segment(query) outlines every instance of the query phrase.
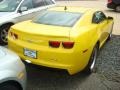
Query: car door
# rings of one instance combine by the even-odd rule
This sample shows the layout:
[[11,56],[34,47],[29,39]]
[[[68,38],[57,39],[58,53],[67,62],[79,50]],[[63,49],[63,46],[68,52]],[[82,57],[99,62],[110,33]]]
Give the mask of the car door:
[[109,34],[109,31],[107,19],[104,13],[100,11],[99,11],[95,12],[95,13],[93,17],[93,21],[94,21],[98,24],[98,28],[100,33],[100,42],[101,44],[104,43],[104,42],[107,38]]
[[32,18],[33,18],[34,11],[33,10],[33,5],[32,0],[24,0],[21,4],[18,9],[17,13],[16,17],[17,15],[16,19],[18,19],[15,21],[19,22],[31,19]]

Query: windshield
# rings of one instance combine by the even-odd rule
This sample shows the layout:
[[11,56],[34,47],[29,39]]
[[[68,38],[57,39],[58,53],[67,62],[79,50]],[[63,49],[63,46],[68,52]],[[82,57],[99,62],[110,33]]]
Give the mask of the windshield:
[[50,11],[48,11],[39,16],[34,20],[33,21],[33,22],[43,24],[52,25],[61,26],[72,27],[79,19],[82,15],[82,13],[78,13],[66,12]]
[[15,11],[17,7],[21,1],[22,0],[4,0],[0,2],[0,12],[11,12]]

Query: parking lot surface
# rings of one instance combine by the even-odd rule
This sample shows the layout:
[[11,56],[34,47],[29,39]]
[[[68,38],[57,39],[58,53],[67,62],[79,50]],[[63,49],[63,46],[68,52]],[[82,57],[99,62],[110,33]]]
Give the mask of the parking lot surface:
[[79,73],[75,75],[71,76],[67,73],[64,71],[60,70],[56,70],[45,68],[38,66],[27,64],[26,63],[27,73],[28,77],[27,90],[120,90],[120,28],[119,30],[120,24],[120,13],[115,12],[112,10],[107,9],[106,6],[107,1],[105,0],[90,0],[86,1],[57,1],[58,5],[62,5],[79,6],[90,7],[95,8],[99,8],[104,11],[107,15],[112,16],[114,17],[115,21],[113,32],[113,35],[111,41],[109,41],[104,45],[99,54],[96,64],[96,72],[88,76],[82,73]]

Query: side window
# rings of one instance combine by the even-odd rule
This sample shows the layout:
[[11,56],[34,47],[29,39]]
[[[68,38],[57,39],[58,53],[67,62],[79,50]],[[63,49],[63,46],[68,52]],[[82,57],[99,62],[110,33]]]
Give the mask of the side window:
[[33,8],[32,0],[24,0],[20,7],[21,8],[25,9],[26,8],[28,10]]
[[99,11],[98,11],[94,13],[93,16],[92,22],[95,23],[99,23],[105,20],[106,18],[105,14],[103,12]]
[[44,0],[47,6],[48,5],[54,4],[55,3],[51,0]]
[[33,4],[34,8],[38,7],[45,6],[45,1],[43,0],[32,0],[33,2]]

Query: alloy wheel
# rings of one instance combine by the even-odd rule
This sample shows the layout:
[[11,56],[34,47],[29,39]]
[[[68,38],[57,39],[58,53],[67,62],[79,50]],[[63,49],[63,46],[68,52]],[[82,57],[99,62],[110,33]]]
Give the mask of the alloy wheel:
[[91,58],[92,62],[90,66],[90,70],[93,71],[97,57],[97,48],[95,46],[93,53],[92,52]]
[[8,30],[9,29],[5,28],[1,31],[1,38],[4,43],[7,43],[7,40]]

